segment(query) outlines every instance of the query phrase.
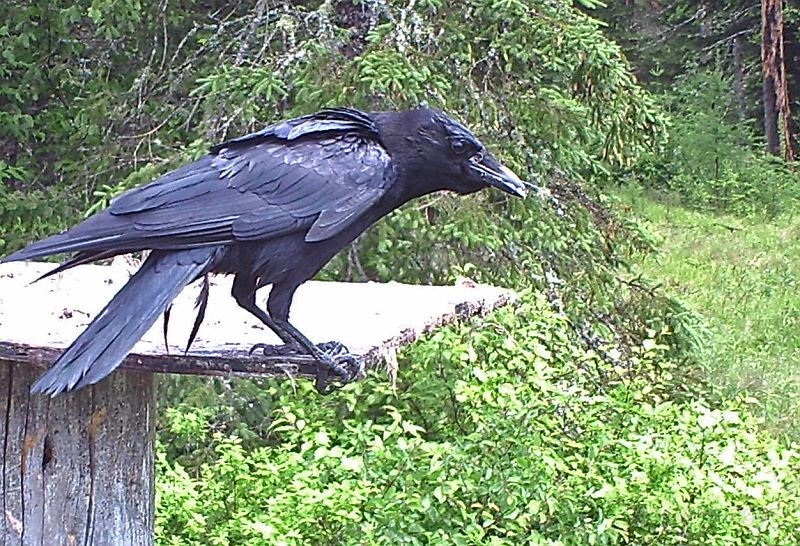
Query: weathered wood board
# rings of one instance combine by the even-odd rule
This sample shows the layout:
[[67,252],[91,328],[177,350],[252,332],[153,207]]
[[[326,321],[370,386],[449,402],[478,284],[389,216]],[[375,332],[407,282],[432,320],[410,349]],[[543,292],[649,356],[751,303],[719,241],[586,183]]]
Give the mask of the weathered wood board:
[[[456,286],[423,286],[394,283],[341,283],[312,281],[300,286],[291,309],[292,322],[314,342],[337,341],[344,343],[353,354],[364,355],[369,366],[387,358],[390,362],[395,349],[424,332],[462,316],[484,313],[508,302],[512,295],[508,290],[466,282]],[[30,284],[37,277],[52,268],[53,264],[35,263],[0,264],[0,360],[43,364],[50,363],[85,327],[129,277],[129,269],[120,260],[111,266],[85,266]],[[276,336],[249,313],[239,307],[230,295],[231,276],[214,276],[206,318],[189,353],[184,355],[183,350],[195,316],[194,303],[199,290],[199,282],[189,287],[175,300],[169,324],[169,357],[165,350],[162,319],[136,345],[126,367],[178,373],[236,373],[313,375],[314,366],[308,357],[248,358],[247,351],[256,343],[281,343]],[[262,306],[269,292],[267,288],[259,292],[257,300]]]

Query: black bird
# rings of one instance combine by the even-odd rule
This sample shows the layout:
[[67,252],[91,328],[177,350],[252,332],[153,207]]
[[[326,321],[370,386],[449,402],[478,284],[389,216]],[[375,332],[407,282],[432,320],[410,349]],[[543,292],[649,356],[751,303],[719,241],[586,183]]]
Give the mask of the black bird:
[[[238,304],[261,320],[287,344],[310,353],[318,363],[317,389],[323,392],[330,371],[349,382],[352,372],[344,366],[354,360],[334,344],[315,345],[289,322],[289,310],[295,290],[318,271],[339,251],[380,218],[411,199],[443,189],[466,195],[491,186],[524,198],[528,186],[494,158],[468,129],[438,110],[423,108],[400,112],[364,112],[347,108],[335,108],[288,120],[212,147],[208,155],[116,198],[110,206],[67,231],[35,243],[4,258],[2,262],[33,259],[60,253],[78,253],[45,276],[96,260],[148,249],[152,251],[140,268],[55,363],[34,384],[31,391],[54,394],[94,384],[112,372],[187,284],[210,273],[235,274],[232,295]],[[272,284],[265,311],[256,305],[256,289]],[[202,305],[189,344],[195,335],[206,306]]]

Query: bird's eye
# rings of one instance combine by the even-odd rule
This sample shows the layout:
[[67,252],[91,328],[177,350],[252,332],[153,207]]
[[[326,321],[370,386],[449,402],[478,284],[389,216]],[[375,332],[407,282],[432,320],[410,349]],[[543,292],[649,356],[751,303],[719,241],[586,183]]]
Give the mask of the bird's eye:
[[467,148],[467,142],[463,139],[453,139],[450,144],[452,151],[457,154],[461,154],[465,152]]

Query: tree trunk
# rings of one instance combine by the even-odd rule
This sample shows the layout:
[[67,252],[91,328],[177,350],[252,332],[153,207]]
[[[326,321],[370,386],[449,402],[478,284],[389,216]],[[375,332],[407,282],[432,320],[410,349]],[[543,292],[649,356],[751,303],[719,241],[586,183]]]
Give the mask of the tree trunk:
[[152,545],[154,517],[154,442],[155,406],[153,373],[117,372],[98,385],[53,398],[29,394],[31,384],[42,370],[29,364],[0,361],[0,449],[2,453],[0,492],[0,546],[61,546]]
[[800,146],[800,29],[797,22],[788,22],[784,26],[784,62],[788,109],[788,126],[787,144],[788,150],[787,159],[797,159]]
[[744,62],[744,58],[742,48],[742,36],[738,35],[733,38],[732,48],[733,52],[734,72],[734,87],[737,116],[740,121],[746,119],[747,105],[745,89]]
[[783,29],[782,0],[762,0],[762,61],[764,77],[763,93],[764,97],[764,111],[765,135],[767,143],[767,151],[774,155],[780,155],[780,132],[784,138],[786,159],[791,161],[795,157],[792,137],[790,104],[784,64],[784,44]]
[[763,86],[764,118],[764,127],[767,146],[767,152],[776,156],[780,154],[780,144],[777,126],[778,124],[778,112],[776,106],[775,80],[769,76],[765,76]]

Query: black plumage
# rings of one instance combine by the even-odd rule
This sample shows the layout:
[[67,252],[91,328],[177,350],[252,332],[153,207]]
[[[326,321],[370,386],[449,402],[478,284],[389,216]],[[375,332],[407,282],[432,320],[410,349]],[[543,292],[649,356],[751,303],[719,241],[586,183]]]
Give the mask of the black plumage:
[[[77,253],[48,275],[77,265],[130,252],[152,250],[143,266],[33,387],[34,392],[57,393],[95,383],[114,370],[185,285],[209,273],[235,274],[232,293],[237,302],[277,333],[283,341],[312,354],[319,361],[318,388],[323,391],[330,371],[349,381],[352,371],[345,366],[353,358],[338,356],[314,345],[287,320],[294,291],[371,224],[410,199],[442,189],[467,194],[491,185],[523,197],[526,187],[511,171],[501,165],[467,129],[439,111],[425,108],[402,112],[364,112],[340,107],[289,120],[213,147],[206,156],[116,198],[108,208],[63,233],[48,238],[8,256],[1,261],[26,260],[64,252]],[[272,284],[266,312],[255,304],[256,289]]]

